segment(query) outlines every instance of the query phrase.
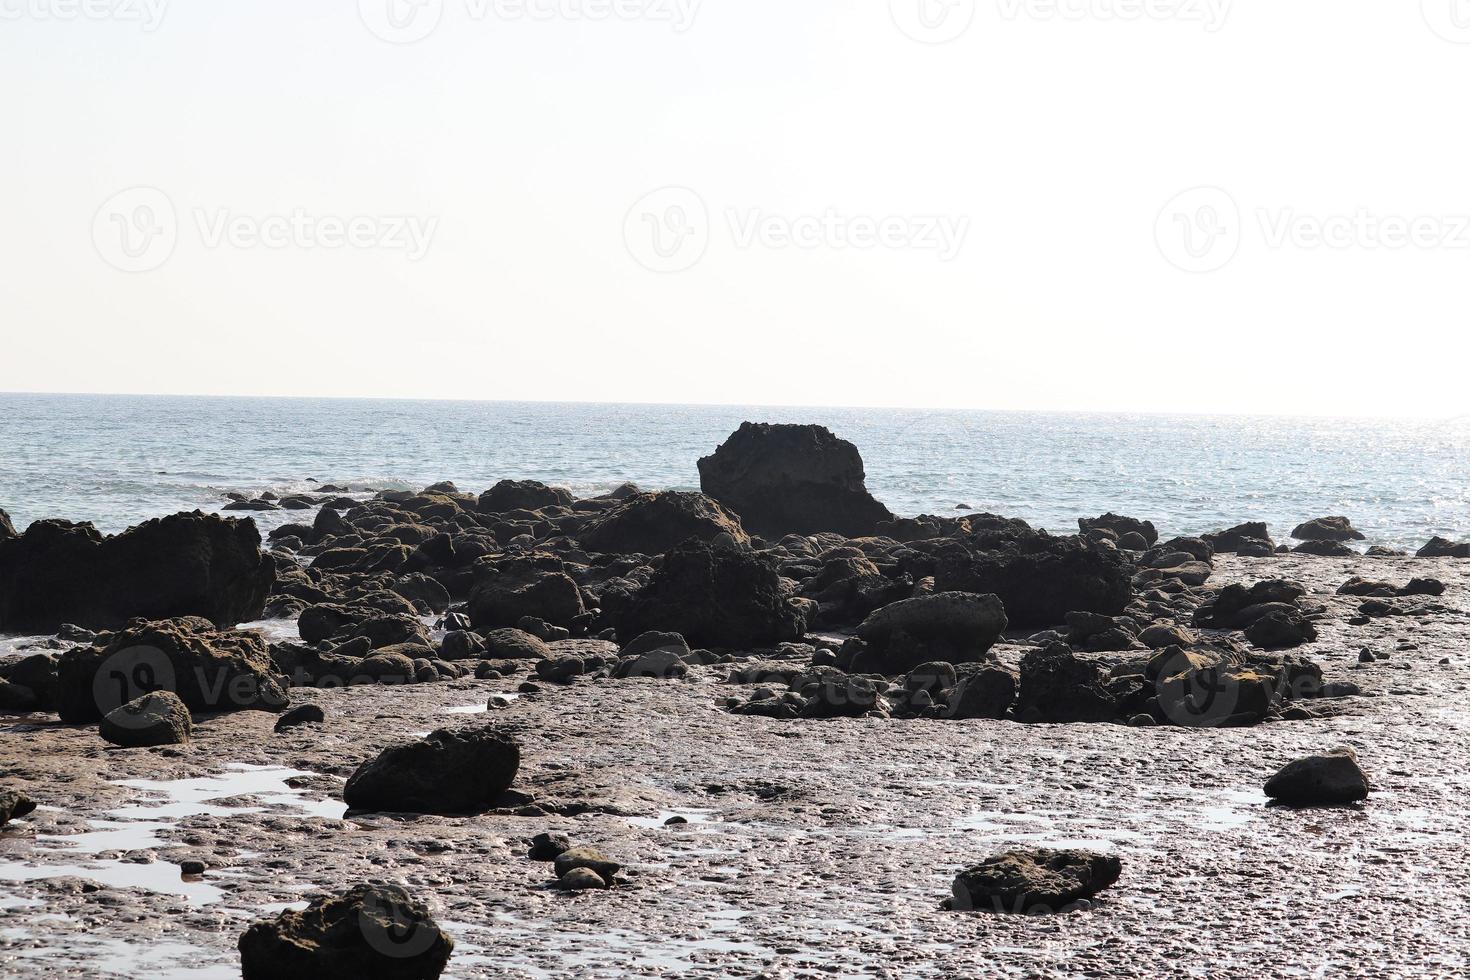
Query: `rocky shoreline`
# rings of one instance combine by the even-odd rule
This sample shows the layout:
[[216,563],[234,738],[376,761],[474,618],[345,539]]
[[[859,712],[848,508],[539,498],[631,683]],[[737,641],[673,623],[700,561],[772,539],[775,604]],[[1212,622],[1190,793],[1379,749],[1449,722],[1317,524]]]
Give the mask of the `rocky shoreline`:
[[[1346,518],[1304,519],[1287,551],[1258,523],[1167,541],[1149,521],[1104,514],[1059,537],[995,515],[896,518],[865,492],[858,450],[821,428],[748,424],[699,465],[704,494],[621,490],[589,501],[537,483],[505,481],[476,496],[444,483],[416,493],[237,501],[234,510],[301,509],[312,521],[277,527],[265,552],[250,521],[180,514],[104,540],[87,526],[42,521],[20,534],[0,519],[0,630],[57,634],[0,666],[0,789],[36,803],[0,835],[0,962],[9,974],[239,976],[250,923],[276,922],[247,944],[268,965],[273,944],[387,907],[448,938],[446,977],[597,976],[1309,975],[1326,965],[1360,976],[1463,973],[1463,806],[1468,563],[1459,544],[1434,540],[1417,556],[1358,551]],[[222,793],[169,811],[178,782],[214,777]],[[230,765],[281,783],[273,793],[231,792]],[[293,921],[279,909],[322,895],[333,898]],[[362,968],[317,952],[317,975]],[[555,866],[529,857],[536,847],[582,856]],[[380,953],[364,926],[352,956]],[[117,831],[117,847],[69,847]],[[236,627],[269,618],[267,633]]]

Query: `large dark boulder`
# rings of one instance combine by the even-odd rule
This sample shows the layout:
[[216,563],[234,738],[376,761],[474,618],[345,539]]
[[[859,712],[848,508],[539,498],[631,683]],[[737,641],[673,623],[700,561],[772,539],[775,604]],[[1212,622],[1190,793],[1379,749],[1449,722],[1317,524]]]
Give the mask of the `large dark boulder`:
[[1245,631],[1247,638],[1256,646],[1269,650],[1296,647],[1315,640],[1317,635],[1314,625],[1297,611],[1272,610],[1251,624]]
[[946,592],[915,597],[887,605],[868,616],[855,632],[864,644],[853,665],[853,670],[894,675],[905,673],[926,662],[964,663],[981,661],[1007,627],[1006,612],[997,596],[957,592]]
[[518,481],[504,480],[497,483],[478,498],[477,508],[480,513],[497,514],[518,510],[535,511],[545,507],[571,505],[573,498],[567,490],[549,486],[534,480]]
[[743,545],[750,543],[738,517],[710,497],[697,493],[667,491],[637,494],[592,522],[577,535],[578,541],[589,551],[611,554],[662,554],[690,537],[709,542],[722,535],[728,535],[731,543]]
[[61,719],[68,723],[93,722],[141,696],[156,691],[173,691],[192,712],[224,712],[249,709],[283,711],[288,699],[263,637],[252,631],[216,630],[208,620],[187,617],[152,622],[136,621],[98,645],[74,648],[61,656],[58,667],[58,708]]
[[481,631],[505,627],[514,627],[525,617],[534,617],[556,626],[566,627],[585,612],[580,591],[575,581],[565,572],[563,560],[547,553],[535,553],[483,560],[475,566],[475,584],[469,596],[468,612],[474,628]]
[[104,740],[122,747],[148,747],[188,743],[192,734],[192,718],[188,709],[176,694],[168,691],[156,691],[144,695],[113,710],[102,719],[99,732]]
[[361,884],[342,894],[317,897],[303,910],[283,910],[276,919],[254,923],[239,939],[243,980],[434,980],[441,975],[453,950],[453,941],[436,923],[425,905],[394,885]]
[[27,709],[50,711],[56,710],[58,696],[58,652],[46,651],[0,664],[0,677],[10,684],[13,690],[20,688],[35,700],[27,705]]
[[117,535],[104,537],[90,524],[51,520],[33,523],[21,537],[0,542],[0,632],[53,633],[65,622],[91,629],[115,629],[138,617],[153,619],[199,615],[224,628],[261,618],[275,579],[275,563],[260,550],[261,539],[254,522],[193,512],[152,520]]
[[678,632],[696,647],[751,647],[798,639],[806,628],[805,614],[785,596],[777,569],[768,559],[744,549],[714,546],[691,539],[668,553],[649,581],[635,596],[617,620],[618,635],[631,638],[650,631]]
[[1416,557],[1427,558],[1470,558],[1470,542],[1456,543],[1442,537],[1435,536],[1420,549],[1416,553]]
[[1228,529],[1203,535],[1203,539],[1209,543],[1217,553],[1234,553],[1252,557],[1264,557],[1274,553],[1275,544],[1270,538],[1267,524],[1263,522],[1247,522]]
[[1029,914],[1066,912],[1077,908],[1079,903],[1115,883],[1121,875],[1121,860],[1115,856],[1080,850],[1035,849],[1012,851],[996,856],[963,871],[953,881],[950,908],[957,911]]
[[1298,525],[1291,533],[1291,537],[1303,541],[1323,541],[1340,542],[1352,540],[1363,540],[1366,536],[1353,527],[1349,519],[1344,516],[1330,516],[1311,520]]
[[1018,698],[1015,707],[1016,720],[1031,723],[1062,723],[1101,722],[1114,719],[1118,712],[1117,698],[1106,688],[1103,669],[1097,662],[1077,657],[1065,644],[1054,643],[1047,647],[1030,650],[1020,661]]
[[857,448],[821,426],[746,422],[709,456],[698,460],[702,491],[736,512],[747,530],[770,536],[831,531],[851,537],[872,535],[879,521],[892,521],[893,515],[866,491],[863,462]]
[[1016,672],[997,664],[985,664],[962,676],[949,696],[944,716],[955,720],[974,719],[1003,719],[1014,702],[1018,687],[1018,676]]
[[1356,803],[1368,797],[1371,786],[1353,750],[1341,748],[1323,754],[1297,759],[1281,768],[1265,785],[1266,796],[1282,804],[1299,807],[1334,806]]
[[351,810],[456,815],[482,813],[494,807],[515,778],[520,762],[519,745],[510,735],[492,728],[455,732],[439,729],[420,741],[395,746],[384,750],[377,758],[359,766],[344,786],[344,799]]
[[0,789],[0,828],[4,827],[11,819],[18,819],[32,813],[36,808],[36,803],[21,791],[8,789]]
[[1076,536],[1055,537],[1038,533],[1003,540],[994,550],[975,550],[971,547],[950,546],[941,554],[934,572],[937,590],[995,594],[1000,599],[1012,626],[1049,626],[1061,623],[1069,612],[1083,611],[1110,616],[1121,614],[1133,597],[1133,567],[1112,547]]

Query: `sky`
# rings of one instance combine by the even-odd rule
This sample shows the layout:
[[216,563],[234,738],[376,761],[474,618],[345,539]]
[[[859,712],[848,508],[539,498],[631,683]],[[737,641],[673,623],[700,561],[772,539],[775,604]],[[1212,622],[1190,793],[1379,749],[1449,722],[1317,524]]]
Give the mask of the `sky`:
[[1470,84],[1470,0],[830,0],[250,0],[0,0],[0,183],[0,390],[1454,417],[1465,415],[1470,234],[1470,135],[1462,102]]

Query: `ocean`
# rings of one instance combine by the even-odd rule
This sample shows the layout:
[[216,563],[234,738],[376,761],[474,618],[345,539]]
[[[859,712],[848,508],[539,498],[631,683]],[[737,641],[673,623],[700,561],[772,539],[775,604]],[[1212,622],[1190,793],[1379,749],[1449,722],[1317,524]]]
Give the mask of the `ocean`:
[[[1248,520],[1265,520],[1278,540],[1304,519],[1345,513],[1373,544],[1413,549],[1435,534],[1460,540],[1470,534],[1470,417],[1445,421],[615,404],[0,394],[0,503],[20,529],[43,516],[90,522],[109,533],[175,510],[218,509],[226,492],[310,491],[318,484],[415,489],[446,478],[475,493],[504,478],[532,478],[592,495],[629,480],[649,489],[698,489],[697,458],[710,453],[742,421],[821,423],[859,446],[872,493],[900,515],[955,514],[960,506],[1017,517],[1056,532],[1075,531],[1077,518],[1111,510],[1153,520],[1164,535],[1201,533]],[[254,515],[264,530],[302,515],[288,513]]]

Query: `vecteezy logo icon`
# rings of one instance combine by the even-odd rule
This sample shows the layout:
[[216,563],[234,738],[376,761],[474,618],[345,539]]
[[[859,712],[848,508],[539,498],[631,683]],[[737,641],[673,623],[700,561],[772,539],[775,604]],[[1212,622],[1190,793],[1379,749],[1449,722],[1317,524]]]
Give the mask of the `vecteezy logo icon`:
[[101,206],[94,217],[92,233],[94,245],[103,259],[123,272],[146,272],[159,268],[170,258],[178,241],[178,225],[176,213],[169,197],[160,190],[150,187],[134,187],[118,193]]
[[359,11],[362,21],[373,34],[384,41],[395,44],[410,44],[424,39],[436,30],[442,18],[444,10],[444,0],[359,0]]
[[624,237],[627,250],[639,264],[654,272],[667,273],[687,270],[701,260],[708,246],[710,238],[710,223],[707,208],[702,198],[694,191],[681,187],[666,187],[649,193],[632,206],[625,219]]
[[891,17],[898,28],[911,39],[927,44],[939,44],[954,40],[967,31],[973,21],[976,11],[976,0],[889,0]]
[[1421,9],[1425,20],[1433,31],[1445,40],[1461,44],[1470,43],[1470,0],[1421,0]]
[[382,956],[394,959],[415,959],[429,952],[441,939],[440,931],[432,921],[416,913],[413,901],[403,889],[393,885],[381,885],[374,888],[364,895],[359,917],[359,927],[368,946]]
[[1231,195],[1218,187],[1200,187],[1185,191],[1173,198],[1159,213],[1155,229],[1156,241],[1161,254],[1171,263],[1182,270],[1199,273],[1216,271],[1230,262],[1237,252],[1241,237],[1240,209]]
[[[176,691],[176,676],[172,662],[166,653],[154,646],[141,645],[127,647],[108,655],[99,665],[93,680],[94,704],[104,717],[118,708],[146,694],[161,690]],[[135,723],[142,725],[151,723],[145,716],[139,716]],[[120,723],[126,726],[133,719],[125,718]]]

